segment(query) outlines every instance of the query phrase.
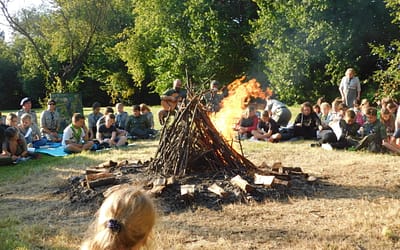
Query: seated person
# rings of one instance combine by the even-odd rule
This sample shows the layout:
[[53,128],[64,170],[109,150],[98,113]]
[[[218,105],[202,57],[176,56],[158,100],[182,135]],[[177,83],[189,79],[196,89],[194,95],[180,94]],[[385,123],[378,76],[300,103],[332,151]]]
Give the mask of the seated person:
[[218,81],[214,80],[210,82],[210,87],[209,91],[205,93],[201,100],[202,102],[205,106],[208,112],[218,112],[221,108],[221,102],[223,98],[223,95],[217,92],[219,91],[218,84],[219,84]]
[[332,148],[342,149],[351,147],[357,145],[357,140],[359,139],[358,135],[358,131],[360,126],[356,121],[356,113],[352,110],[347,110],[343,119],[338,122],[338,127],[333,126],[333,130],[329,131],[330,132],[324,134],[322,138],[319,140],[317,144],[313,144],[310,146],[320,146],[325,143],[329,143]]
[[117,113],[116,114],[116,122],[115,124],[118,129],[125,130],[126,125],[128,116],[128,114],[125,110],[124,112],[124,105],[121,103],[117,103],[116,106]]
[[252,106],[247,107],[247,108],[245,113],[235,126],[234,130],[238,132],[238,135],[239,139],[247,139],[251,137],[252,135],[252,131],[257,129],[258,119],[255,108]]
[[72,123],[64,129],[62,141],[62,145],[64,146],[64,151],[68,153],[79,153],[83,151],[90,150],[93,145],[93,141],[89,141],[88,130],[85,124],[85,117],[79,113],[75,113],[72,117]]
[[47,137],[43,137],[42,139],[40,131],[36,124],[33,124],[31,120],[31,115],[27,113],[24,113],[21,117],[21,123],[19,126],[19,132],[24,136],[26,143],[30,146],[28,147],[39,148],[42,146],[46,145],[47,141]]
[[97,121],[104,115],[100,112],[101,104],[98,102],[94,102],[92,106],[92,114],[91,112],[88,116],[88,124],[89,132],[88,130],[89,135],[89,139],[91,140],[96,138],[97,126],[96,127]]
[[61,119],[59,114],[56,110],[56,103],[54,100],[50,99],[47,103],[48,106],[46,111],[45,109],[41,114],[41,131],[43,135],[44,136],[50,141],[56,142],[60,142],[62,138],[59,136],[58,132],[60,129],[60,119]]
[[124,146],[127,140],[127,137],[122,135],[118,136],[117,131],[117,129],[115,125],[115,115],[111,113],[106,115],[105,119],[105,123],[100,125],[97,132],[97,138],[96,138],[99,142],[101,144],[107,144],[109,147],[114,146]]
[[173,83],[173,88],[169,89],[166,91],[160,96],[162,109],[158,112],[159,121],[162,126],[165,124],[165,120],[168,116],[170,113],[174,113],[179,107],[180,109],[181,104],[186,98],[187,94],[186,90],[182,88],[182,83],[180,79],[175,79]]
[[317,132],[318,128],[321,124],[321,122],[318,116],[313,112],[311,103],[310,102],[306,102],[301,105],[301,113],[298,114],[294,122],[294,136],[297,137],[302,137],[305,139],[315,139],[317,136]]
[[385,127],[380,121],[377,117],[377,109],[372,107],[367,109],[366,114],[367,120],[364,124],[360,129],[359,133],[361,134],[362,138],[356,147],[356,150],[367,149],[368,151],[377,153],[382,151],[382,146],[383,142],[387,142],[388,140]]
[[[0,166],[9,165],[13,163],[15,159],[15,156],[13,160],[10,154],[2,149],[0,155]],[[0,145],[2,145],[4,144],[6,139],[5,136],[5,131],[7,127],[5,125],[1,124],[0,127]]]
[[262,119],[258,122],[257,129],[252,131],[251,132],[255,139],[268,141],[271,142],[278,142],[282,137],[280,133],[279,132],[279,126],[274,120],[269,117],[269,112],[267,111],[263,111],[261,118]]
[[153,129],[154,129],[154,120],[153,113],[151,111],[150,107],[144,103],[143,103],[141,104],[140,105],[140,113],[146,117],[150,124],[150,128]]
[[19,130],[15,127],[8,127],[5,131],[5,141],[3,145],[3,153],[10,157],[11,157],[12,161],[14,162],[18,162],[26,160],[30,158],[29,155],[26,142],[24,138],[20,136],[20,134]]
[[274,120],[276,121],[279,126],[286,127],[288,124],[292,116],[292,114],[285,104],[277,100],[272,96],[267,96],[266,101],[266,105],[265,110],[269,111],[269,116]]
[[32,123],[38,125],[37,116],[35,111],[33,110],[32,109],[32,103],[30,98],[28,97],[26,97],[21,100],[20,105],[22,108],[17,112],[18,122],[19,124],[20,122],[21,116],[25,113],[27,113],[31,115],[32,119]]
[[143,116],[140,112],[140,106],[138,105],[134,105],[133,108],[133,115],[130,115],[127,122],[126,129],[130,135],[134,138],[145,139],[154,138],[155,132],[155,130],[151,129],[150,123],[144,114]]

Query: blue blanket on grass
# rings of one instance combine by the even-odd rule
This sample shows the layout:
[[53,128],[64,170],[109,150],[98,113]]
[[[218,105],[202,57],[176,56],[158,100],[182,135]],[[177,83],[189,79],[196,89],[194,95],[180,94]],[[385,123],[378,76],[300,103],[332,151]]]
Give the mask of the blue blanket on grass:
[[41,153],[51,155],[49,156],[62,157],[68,155],[65,151],[64,153],[64,148],[61,144],[61,143],[50,142],[43,146],[37,149],[35,149],[35,153]]

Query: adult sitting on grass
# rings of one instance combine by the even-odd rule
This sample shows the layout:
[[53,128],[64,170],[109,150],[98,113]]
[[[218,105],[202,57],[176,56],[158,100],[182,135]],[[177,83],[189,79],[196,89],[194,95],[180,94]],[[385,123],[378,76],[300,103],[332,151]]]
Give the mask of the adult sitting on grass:
[[146,116],[141,114],[140,111],[140,106],[138,105],[134,105],[133,108],[133,115],[128,116],[127,122],[126,129],[132,138],[137,139],[135,138],[142,139],[147,139],[154,138],[155,136],[155,130],[151,129],[151,125],[149,121]]
[[126,136],[117,134],[117,129],[115,125],[115,114],[111,113],[105,116],[105,123],[99,126],[97,133],[97,138],[96,138],[99,142],[101,144],[109,146],[107,147],[116,146],[122,146],[126,144],[127,138]]
[[42,112],[40,117],[41,123],[41,131],[43,135],[44,136],[50,141],[56,142],[60,142],[61,140],[60,136],[59,136],[58,132],[60,128],[60,123],[61,119],[60,115],[56,110],[56,102],[51,99],[47,101],[48,108]]
[[316,139],[317,135],[317,133],[316,133],[318,129],[321,124],[321,122],[318,116],[313,112],[311,103],[310,102],[306,102],[301,105],[301,111],[297,116],[294,122],[294,133],[295,137],[301,137],[305,139]]
[[68,153],[79,153],[83,151],[90,150],[93,145],[93,141],[89,141],[88,130],[85,124],[85,117],[79,113],[75,113],[72,117],[72,123],[64,129],[62,141],[62,145],[64,146],[64,151]]
[[96,218],[88,230],[88,235],[87,239],[81,246],[80,250],[116,250],[129,249],[136,250],[146,246],[150,234],[155,223],[155,210],[152,201],[142,192],[133,187],[121,188],[111,193],[105,200],[96,214]]
[[26,97],[22,99],[20,103],[21,109],[17,112],[18,122],[19,124],[20,122],[20,120],[23,114],[26,113],[30,114],[32,118],[32,123],[38,125],[37,115],[35,111],[33,110],[32,109],[32,103],[30,98],[28,97]]

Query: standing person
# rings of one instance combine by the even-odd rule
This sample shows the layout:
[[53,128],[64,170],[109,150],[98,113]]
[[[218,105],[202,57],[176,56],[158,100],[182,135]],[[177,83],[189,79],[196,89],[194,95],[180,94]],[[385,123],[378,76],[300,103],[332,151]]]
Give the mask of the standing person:
[[98,102],[94,102],[92,106],[92,114],[91,112],[88,116],[89,135],[89,139],[95,139],[96,137],[97,129],[97,125],[96,127],[97,121],[104,115],[100,112],[101,104]]
[[125,110],[124,112],[124,104],[120,103],[117,103],[115,108],[116,108],[117,111],[116,116],[116,127],[119,129],[125,130],[126,125],[128,116],[128,114]]
[[123,135],[118,136],[116,126],[114,125],[115,121],[115,115],[112,113],[110,113],[106,115],[105,119],[105,123],[100,125],[97,132],[97,139],[101,144],[103,143],[108,144],[109,147],[114,146],[123,146],[127,140],[127,137]]
[[280,126],[285,127],[287,126],[292,116],[291,112],[284,103],[281,102],[277,100],[271,96],[267,96],[266,101],[266,105],[265,110],[269,112],[269,116]]
[[355,75],[355,70],[352,68],[348,68],[345,73],[345,75],[342,79],[339,86],[339,90],[343,101],[349,108],[352,108],[355,100],[360,100],[361,88],[360,82],[358,77],[356,76]]
[[161,100],[161,105],[163,108],[158,112],[158,116],[160,124],[162,127],[165,123],[165,119],[170,113],[174,114],[176,110],[180,107],[181,103],[186,99],[187,93],[186,89],[182,89],[182,83],[180,79],[175,79],[173,83],[173,88],[169,89],[162,94],[160,98]]
[[133,187],[129,186],[113,191],[104,201],[96,214],[96,218],[88,229],[88,235],[81,246],[80,250],[100,250],[104,249],[115,250],[129,249],[136,250],[145,247],[154,225],[156,216],[154,206],[150,198],[141,191]]
[[21,117],[24,113],[27,113],[31,115],[32,119],[32,123],[38,125],[38,122],[36,113],[33,109],[32,111],[32,103],[30,98],[28,97],[26,97],[21,100],[20,105],[22,107],[17,113],[18,120],[18,124],[20,123]]
[[47,139],[47,140],[55,142],[59,142],[63,139],[59,136],[58,132],[60,129],[60,116],[58,112],[56,110],[56,102],[51,99],[47,101],[47,106],[48,104],[47,110],[44,110],[41,114],[41,132]]
[[90,150],[93,145],[93,141],[89,141],[88,130],[85,124],[85,118],[82,114],[78,113],[74,113],[72,117],[72,123],[64,129],[62,143],[64,147],[64,151],[68,153],[79,153],[83,151]]

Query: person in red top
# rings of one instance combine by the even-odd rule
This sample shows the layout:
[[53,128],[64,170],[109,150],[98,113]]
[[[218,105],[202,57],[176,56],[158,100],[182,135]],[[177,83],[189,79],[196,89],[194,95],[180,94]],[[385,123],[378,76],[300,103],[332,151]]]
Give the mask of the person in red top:
[[256,114],[256,112],[255,107],[251,106],[249,106],[246,110],[245,114],[242,117],[235,126],[233,130],[238,131],[239,138],[242,139],[247,139],[251,137],[252,136],[251,132],[254,130],[257,130],[257,126],[259,119]]

